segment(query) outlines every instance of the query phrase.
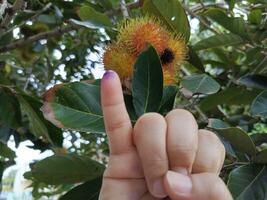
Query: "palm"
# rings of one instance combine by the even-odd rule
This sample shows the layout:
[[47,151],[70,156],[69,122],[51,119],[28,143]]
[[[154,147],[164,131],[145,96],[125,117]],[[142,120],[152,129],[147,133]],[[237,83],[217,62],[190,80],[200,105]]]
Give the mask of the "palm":
[[[166,118],[156,113],[149,113],[142,116],[138,119],[133,128],[124,103],[120,82],[118,76],[114,73],[106,73],[102,81],[101,90],[101,97],[106,131],[109,139],[110,155],[108,166],[105,172],[100,195],[100,200],[149,200],[162,199],[169,195],[172,199],[187,200],[200,200],[204,199],[217,200],[221,199],[228,200],[232,199],[224,184],[217,175],[221,168],[225,157],[225,151],[223,146],[218,138],[214,133],[204,130],[198,130],[197,124],[192,114],[184,110],[174,110],[167,114]],[[213,185],[216,190],[210,190]],[[218,197],[218,191],[222,194]],[[209,150],[214,148],[214,152]]]
[[151,197],[148,193],[148,191],[139,157],[135,148],[132,152],[127,153],[119,155],[111,155],[109,162],[112,167],[108,167],[104,175],[104,180],[103,189],[108,188],[112,190],[113,196],[119,195],[119,199],[141,199],[145,200]]

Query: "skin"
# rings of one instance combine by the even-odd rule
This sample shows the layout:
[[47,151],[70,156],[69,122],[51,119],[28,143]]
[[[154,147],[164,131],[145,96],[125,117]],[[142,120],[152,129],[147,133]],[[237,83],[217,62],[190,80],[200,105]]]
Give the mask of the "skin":
[[191,113],[185,110],[177,109],[170,112],[164,117],[156,113],[149,113],[145,114],[138,119],[134,127],[132,127],[123,99],[123,95],[119,78],[117,74],[112,71],[107,71],[104,76],[101,85],[101,97],[106,131],[109,139],[110,155],[108,166],[104,174],[99,200],[151,200],[162,199],[183,200],[232,200],[230,193],[222,180],[218,176],[223,164],[225,157],[225,151],[224,147],[217,136],[212,132],[205,130],[199,130],[196,121]]

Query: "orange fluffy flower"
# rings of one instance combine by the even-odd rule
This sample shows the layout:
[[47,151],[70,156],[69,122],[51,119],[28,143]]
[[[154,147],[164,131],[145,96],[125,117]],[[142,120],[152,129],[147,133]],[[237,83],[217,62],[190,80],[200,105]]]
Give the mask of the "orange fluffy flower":
[[128,21],[123,25],[119,28],[118,42],[130,52],[134,55],[137,56],[142,52],[149,42],[157,51],[159,54],[164,51],[165,48],[167,48],[167,44],[169,39],[169,34],[160,24],[160,23],[153,19],[147,17],[143,18],[132,19]]
[[121,79],[124,79],[132,76],[133,72],[134,65],[136,58],[128,53],[126,51],[116,44],[112,44],[107,47],[103,58],[103,62],[106,70],[113,70],[117,72]]
[[117,37],[117,42],[109,45],[107,47],[103,57],[103,62],[106,69],[110,69],[116,71],[123,80],[127,79],[127,80],[131,79],[133,74],[134,64],[139,54],[146,48],[147,44],[151,44],[156,50],[161,60],[163,71],[164,81],[164,85],[169,85],[177,82],[179,67],[184,60],[186,55],[187,49],[185,42],[183,38],[178,36],[175,36],[171,33],[158,21],[153,18],[145,17],[143,18],[131,19],[125,22],[119,29],[119,33]]

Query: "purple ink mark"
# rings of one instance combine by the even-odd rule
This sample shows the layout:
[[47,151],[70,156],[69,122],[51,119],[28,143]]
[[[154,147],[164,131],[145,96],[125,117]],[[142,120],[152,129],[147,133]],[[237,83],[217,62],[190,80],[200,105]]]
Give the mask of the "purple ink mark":
[[115,72],[111,70],[108,70],[104,73],[103,78],[104,79],[110,79],[115,77],[116,75],[116,73]]

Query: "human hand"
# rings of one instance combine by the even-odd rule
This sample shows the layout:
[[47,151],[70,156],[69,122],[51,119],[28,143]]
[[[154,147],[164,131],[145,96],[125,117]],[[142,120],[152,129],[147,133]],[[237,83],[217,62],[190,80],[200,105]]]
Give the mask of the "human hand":
[[212,132],[205,130],[199,130],[196,122],[193,116],[190,112],[178,109],[170,112],[165,118],[157,113],[148,113],[140,117],[137,121],[134,127],[132,127],[123,99],[123,95],[119,78],[115,72],[109,71],[104,74],[101,85],[101,97],[106,131],[109,139],[110,155],[108,166],[104,174],[103,182],[99,199],[102,200],[144,200],[163,199],[167,196],[174,200],[232,200],[230,193],[224,183],[218,176],[223,164],[225,156],[225,149],[217,136]]

